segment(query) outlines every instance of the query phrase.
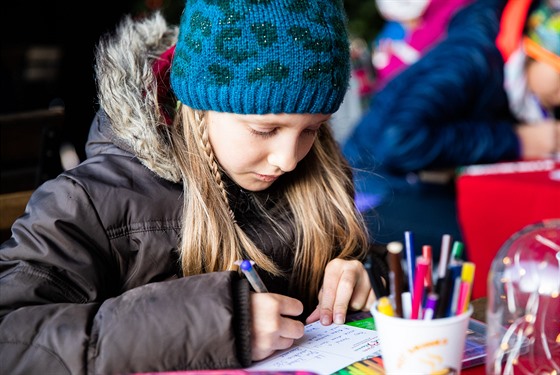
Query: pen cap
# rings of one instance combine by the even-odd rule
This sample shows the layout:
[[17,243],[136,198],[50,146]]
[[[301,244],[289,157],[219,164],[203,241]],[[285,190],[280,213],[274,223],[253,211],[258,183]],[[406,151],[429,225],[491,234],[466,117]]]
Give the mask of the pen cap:
[[252,269],[253,265],[254,262],[253,262],[249,260],[243,260],[240,262],[240,266],[241,270],[245,271],[250,270]]
[[560,368],[560,218],[531,224],[511,236],[502,246],[493,260],[488,277],[487,334],[487,354],[486,369],[488,374],[510,374],[557,373]]

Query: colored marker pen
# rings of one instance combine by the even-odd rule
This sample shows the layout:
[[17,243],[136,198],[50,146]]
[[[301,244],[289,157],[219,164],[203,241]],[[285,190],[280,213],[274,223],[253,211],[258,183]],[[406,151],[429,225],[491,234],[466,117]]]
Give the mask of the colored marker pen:
[[395,316],[395,313],[389,297],[385,296],[379,298],[377,307],[378,311],[386,315],[391,316]]
[[251,260],[239,260],[234,263],[239,265],[241,270],[244,274],[251,285],[255,292],[262,293],[266,293],[268,291],[254,267],[255,262]]
[[415,276],[414,284],[412,290],[412,298],[411,319],[419,319],[421,313],[420,308],[421,310],[422,301],[424,296],[425,288],[424,284],[427,272],[429,265],[429,261],[423,257],[419,257],[416,261],[416,265]]
[[402,243],[395,241],[387,244],[389,266],[392,276],[390,280],[391,284],[391,294],[395,302],[395,316],[403,318],[403,313],[402,299],[404,276],[401,261],[401,255],[403,247]]
[[408,289],[412,294],[414,286],[415,275],[416,269],[416,256],[414,248],[414,234],[410,231],[404,231],[405,242],[406,262],[407,267],[408,285]]
[[437,304],[439,298],[437,294],[433,293],[429,293],[426,299],[425,308],[424,306],[423,313],[423,319],[426,320],[430,320],[434,317]]

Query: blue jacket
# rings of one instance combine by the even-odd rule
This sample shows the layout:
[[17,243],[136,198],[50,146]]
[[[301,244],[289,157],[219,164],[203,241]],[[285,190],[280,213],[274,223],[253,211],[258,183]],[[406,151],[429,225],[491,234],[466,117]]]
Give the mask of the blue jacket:
[[450,22],[446,38],[442,40],[420,60],[398,75],[373,97],[367,110],[344,145],[343,152],[354,168],[358,192],[384,195],[389,192],[405,189],[418,189],[423,185],[417,177],[418,172],[427,169],[442,169],[477,163],[488,163],[519,158],[519,142],[514,130],[515,120],[509,111],[506,94],[503,87],[503,59],[494,42],[499,30],[501,14],[507,0],[478,0],[459,11]]

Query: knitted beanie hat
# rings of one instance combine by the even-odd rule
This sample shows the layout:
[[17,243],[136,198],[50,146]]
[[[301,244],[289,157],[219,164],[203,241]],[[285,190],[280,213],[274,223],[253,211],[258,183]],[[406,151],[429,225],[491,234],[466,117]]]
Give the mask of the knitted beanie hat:
[[187,0],[181,19],[179,34],[171,70],[171,82],[173,90],[182,103],[196,109],[245,114],[290,113],[334,113],[339,107],[348,88],[350,72],[349,42],[346,27],[347,20],[341,0]]
[[549,64],[560,72],[560,1],[556,0],[543,0],[539,6],[531,13],[527,20],[527,24],[526,35],[523,41],[525,50],[527,54],[536,60],[544,62]]

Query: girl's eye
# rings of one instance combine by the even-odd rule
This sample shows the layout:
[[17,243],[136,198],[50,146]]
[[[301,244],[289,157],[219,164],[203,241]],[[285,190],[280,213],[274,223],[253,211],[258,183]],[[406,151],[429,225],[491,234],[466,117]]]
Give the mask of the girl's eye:
[[[251,133],[252,134],[260,137],[267,138],[271,137],[277,133],[278,129],[279,128],[273,128],[267,131],[260,131],[253,128],[249,128]],[[315,129],[310,128],[308,129],[304,129],[301,134],[305,136],[310,136],[314,137],[318,134],[319,128]]]
[[277,128],[274,128],[269,131],[259,131],[252,128],[250,128],[251,135],[252,134],[260,137],[267,138],[271,137],[277,132]]

